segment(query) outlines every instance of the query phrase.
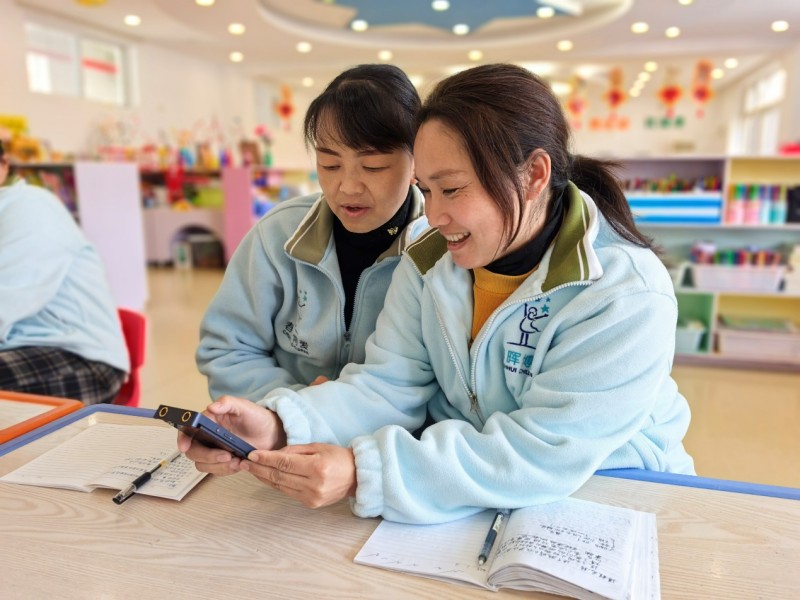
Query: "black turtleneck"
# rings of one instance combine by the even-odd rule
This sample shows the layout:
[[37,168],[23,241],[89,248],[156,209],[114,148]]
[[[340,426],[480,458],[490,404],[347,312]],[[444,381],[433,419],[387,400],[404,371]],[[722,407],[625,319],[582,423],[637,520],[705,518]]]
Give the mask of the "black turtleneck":
[[407,224],[411,211],[412,191],[410,187],[408,194],[403,204],[391,219],[381,226],[367,233],[354,233],[347,230],[334,215],[333,233],[341,276],[345,294],[345,327],[349,330],[354,305],[354,299],[358,282],[362,272],[376,261],[381,254],[388,249]]
[[546,251],[558,233],[563,219],[564,211],[563,193],[553,204],[552,214],[545,224],[541,232],[526,244],[513,252],[490,263],[484,268],[493,273],[511,276],[522,275],[531,271],[538,265]]

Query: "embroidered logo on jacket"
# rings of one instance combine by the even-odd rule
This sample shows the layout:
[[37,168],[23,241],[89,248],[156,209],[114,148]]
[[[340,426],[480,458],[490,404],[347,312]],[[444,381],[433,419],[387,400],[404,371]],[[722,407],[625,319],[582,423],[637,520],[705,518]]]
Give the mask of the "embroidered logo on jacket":
[[301,329],[300,325],[303,319],[303,309],[306,305],[308,300],[308,294],[306,290],[298,290],[297,295],[297,311],[298,317],[296,323],[290,321],[285,324],[282,332],[287,338],[292,348],[301,354],[309,355],[309,343],[301,337]]
[[505,369],[510,372],[532,376],[530,369],[533,362],[533,352],[536,348],[535,344],[541,331],[539,327],[544,325],[541,320],[549,317],[550,307],[550,298],[541,298],[529,303],[525,303],[522,308],[523,313],[519,323],[519,335],[518,340],[507,342],[511,346],[517,346],[519,350],[511,349],[507,350],[505,358]]

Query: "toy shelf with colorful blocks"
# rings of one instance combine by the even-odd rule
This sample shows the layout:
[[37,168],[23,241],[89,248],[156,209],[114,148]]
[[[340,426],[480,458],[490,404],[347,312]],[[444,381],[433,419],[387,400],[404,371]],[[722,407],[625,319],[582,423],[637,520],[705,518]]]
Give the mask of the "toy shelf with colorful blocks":
[[[800,370],[800,156],[749,157],[676,156],[663,158],[645,157],[616,159],[623,166],[620,172],[637,224],[663,251],[662,258],[672,274],[679,306],[679,321],[676,339],[676,362],[783,370]],[[692,249],[702,242],[718,250],[717,257],[709,262],[692,262]]]

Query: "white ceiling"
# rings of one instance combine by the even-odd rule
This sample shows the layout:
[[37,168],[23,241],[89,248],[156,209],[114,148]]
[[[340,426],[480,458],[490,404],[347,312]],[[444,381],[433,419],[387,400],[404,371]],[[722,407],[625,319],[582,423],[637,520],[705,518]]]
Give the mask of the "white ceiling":
[[[632,78],[646,60],[690,71],[701,57],[721,66],[724,59],[735,56],[741,64],[716,84],[720,88],[753,65],[800,44],[800,0],[695,0],[691,6],[682,6],[678,0],[581,0],[585,17],[572,21],[566,16],[539,23],[531,19],[502,19],[464,37],[421,26],[374,27],[366,35],[350,31],[347,25],[354,15],[353,9],[325,5],[316,0],[217,0],[212,7],[198,7],[193,0],[108,0],[100,6],[89,7],[76,0],[17,0],[18,4],[32,9],[33,14],[52,14],[136,42],[158,44],[208,61],[227,62],[231,51],[243,52],[245,60],[235,66],[244,73],[299,86],[304,76],[314,79],[314,87],[322,87],[338,72],[354,64],[379,61],[377,51],[384,49],[394,52],[391,61],[425,82],[470,64],[466,51],[477,48],[483,52],[482,62],[506,61],[531,64],[536,71],[552,70],[551,78],[565,80],[579,68],[594,69],[603,78],[611,67],[619,66]],[[241,37],[228,34],[227,27],[233,21],[244,24],[247,30]],[[631,34],[630,25],[643,20],[651,27],[644,35]],[[773,33],[769,27],[776,19],[790,22],[787,32]],[[129,14],[139,15],[143,22],[137,27],[126,26],[122,20]],[[556,42],[567,38],[575,44],[571,52],[557,51]],[[682,35],[674,39],[665,38],[665,29],[679,26]],[[311,42],[312,50],[304,55],[295,49],[299,41]],[[457,10],[458,0],[451,0],[451,10]],[[404,0],[373,0],[392,3]]]

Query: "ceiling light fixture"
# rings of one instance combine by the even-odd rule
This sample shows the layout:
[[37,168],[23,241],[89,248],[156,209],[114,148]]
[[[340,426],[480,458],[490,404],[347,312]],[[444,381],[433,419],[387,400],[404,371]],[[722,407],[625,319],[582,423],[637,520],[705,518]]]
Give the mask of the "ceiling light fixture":
[[213,5],[215,1],[216,0],[195,0],[195,2],[198,6],[205,7],[209,7]]
[[732,57],[730,58],[725,59],[724,64],[725,68],[730,69],[734,69],[738,67],[739,63],[739,61],[735,58]]
[[711,72],[711,77],[714,79],[720,79],[724,77],[725,73],[723,69],[719,68],[714,68]]
[[631,25],[631,31],[636,34],[641,34],[646,33],[649,29],[649,25],[645,22],[636,22]]
[[555,15],[555,11],[552,7],[548,7],[544,6],[546,7],[541,7],[537,9],[536,14],[538,18],[545,19],[551,18]]
[[465,35],[469,33],[470,29],[468,25],[464,24],[457,24],[453,26],[452,30],[455,35]]
[[365,20],[358,19],[352,21],[350,25],[351,29],[357,32],[362,32],[367,30],[369,26]]
[[789,28],[789,23],[784,20],[780,20],[772,22],[771,27],[772,31],[777,32],[786,32]]
[[314,83],[314,82],[313,78],[309,77],[305,77],[303,78],[302,78],[301,82],[304,87],[312,87]]
[[673,27],[668,27],[665,31],[665,33],[666,37],[671,38],[676,38],[680,36],[680,30],[678,27],[672,26]]
[[305,41],[300,41],[302,42],[298,42],[296,46],[296,50],[301,53],[308,53],[312,50],[312,46],[309,42]]
[[678,3],[683,6],[688,6],[692,4],[693,2],[693,0],[678,0]]
[[229,58],[232,62],[238,63],[243,61],[244,57],[243,53],[236,51],[230,53]]
[[558,50],[564,52],[571,51],[573,48],[573,42],[569,40],[561,40],[556,45]]
[[124,17],[124,23],[129,26],[135,27],[141,24],[141,18],[137,15],[128,15]]
[[644,64],[644,68],[647,72],[651,73],[655,72],[658,68],[658,66],[657,62],[653,61],[649,61]]
[[450,8],[450,4],[448,0],[433,0],[431,4],[432,9],[436,11],[445,11]]
[[388,61],[392,60],[393,56],[393,53],[389,50],[382,50],[378,52],[378,56],[379,60],[384,61]]
[[483,52],[479,50],[472,50],[468,52],[468,56],[469,60],[474,61],[480,61],[483,57]]
[[231,23],[228,27],[228,32],[233,35],[243,35],[246,29],[244,25],[240,23]]

